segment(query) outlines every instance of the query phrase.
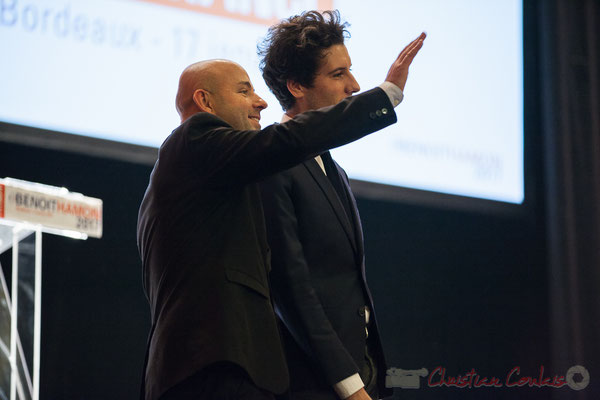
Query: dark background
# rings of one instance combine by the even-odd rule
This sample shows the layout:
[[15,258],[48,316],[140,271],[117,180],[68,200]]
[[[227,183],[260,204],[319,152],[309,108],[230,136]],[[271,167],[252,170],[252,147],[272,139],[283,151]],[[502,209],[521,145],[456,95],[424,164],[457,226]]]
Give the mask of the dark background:
[[[525,1],[525,129],[526,203],[518,208],[496,208],[494,202],[484,202],[482,207],[456,206],[455,201],[415,202],[414,197],[398,194],[398,202],[357,196],[364,229],[369,284],[375,299],[389,366],[406,369],[445,367],[447,376],[463,375],[474,369],[479,376],[504,378],[517,365],[523,376],[537,377],[543,364],[546,376],[564,375],[572,365],[584,365],[591,374],[591,385],[579,393],[569,388],[432,388],[421,378],[421,389],[401,389],[401,398],[596,399],[600,391],[599,307],[598,206],[598,148],[598,78],[598,1]],[[133,399],[137,397],[149,323],[149,309],[142,289],[141,268],[135,240],[137,212],[152,166],[92,149],[87,153],[72,150],[72,146],[40,141],[27,144],[14,138],[14,128],[5,124],[0,127],[0,137],[13,139],[0,142],[0,177],[10,177],[62,187],[104,200],[104,237],[80,241],[45,234],[43,240],[43,289],[41,399]],[[590,177],[571,185],[565,170]],[[565,191],[581,194],[565,205]],[[564,153],[564,139],[574,137],[569,153]],[[568,219],[569,210],[586,210]],[[6,253],[0,260],[6,267]],[[573,155],[573,149],[586,150]]]

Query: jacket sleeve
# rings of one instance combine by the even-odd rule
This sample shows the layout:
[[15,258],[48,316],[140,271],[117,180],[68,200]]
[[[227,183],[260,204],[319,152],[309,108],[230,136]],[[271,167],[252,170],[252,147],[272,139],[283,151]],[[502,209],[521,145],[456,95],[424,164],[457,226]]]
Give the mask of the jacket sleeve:
[[336,105],[304,113],[285,123],[271,125],[259,131],[236,131],[218,117],[205,113],[199,113],[189,119],[181,127],[186,150],[192,160],[197,171],[210,183],[218,185],[234,185],[252,182],[286,169],[317,155],[326,150],[346,144],[383,128],[396,122],[396,115],[388,97],[382,89],[376,88],[365,93],[347,98]]
[[310,270],[304,255],[302,243],[298,233],[298,223],[293,198],[293,181],[289,177],[289,170],[273,176],[261,183],[261,187],[269,240],[272,252],[271,289],[277,312],[289,331],[304,352],[320,367],[318,373],[322,375],[329,384],[333,385],[358,372],[358,367],[338,336],[329,319],[313,285]]

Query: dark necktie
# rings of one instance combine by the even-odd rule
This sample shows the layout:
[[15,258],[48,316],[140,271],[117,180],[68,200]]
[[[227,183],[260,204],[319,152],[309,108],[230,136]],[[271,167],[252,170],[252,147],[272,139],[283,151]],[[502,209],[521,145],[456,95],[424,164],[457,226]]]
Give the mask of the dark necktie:
[[349,220],[352,221],[352,215],[348,196],[339,173],[329,152],[321,153],[321,158],[328,178],[334,188],[343,207]]

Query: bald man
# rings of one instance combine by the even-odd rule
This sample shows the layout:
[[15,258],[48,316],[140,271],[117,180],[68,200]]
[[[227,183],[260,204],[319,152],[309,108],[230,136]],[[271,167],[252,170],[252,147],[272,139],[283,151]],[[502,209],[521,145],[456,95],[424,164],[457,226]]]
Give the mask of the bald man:
[[[143,266],[143,283],[150,304],[152,323],[146,359],[142,399],[271,399],[287,390],[289,378],[269,291],[270,252],[267,242],[258,181],[274,173],[287,169],[328,149],[345,144],[396,122],[388,85],[342,101],[336,105],[301,115],[287,123],[272,125],[260,130],[260,112],[268,105],[255,92],[246,72],[238,64],[224,60],[212,60],[190,65],[181,75],[176,104],[182,123],[163,143],[139,212],[138,223],[138,244]],[[405,83],[409,65],[423,43],[421,37],[406,47],[392,66],[386,80],[399,85]]]

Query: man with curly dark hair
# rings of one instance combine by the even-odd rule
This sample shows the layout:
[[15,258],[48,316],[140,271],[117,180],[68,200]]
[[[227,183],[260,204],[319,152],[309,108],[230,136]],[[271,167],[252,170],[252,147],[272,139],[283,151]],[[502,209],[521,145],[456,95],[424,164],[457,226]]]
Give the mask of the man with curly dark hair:
[[313,11],[286,20],[272,27],[260,50],[262,56],[261,65],[263,77],[269,88],[275,95],[284,110],[289,111],[296,103],[296,98],[288,88],[288,79],[305,87],[312,87],[321,63],[326,55],[326,50],[345,49],[344,40],[349,34],[346,28],[348,24],[340,22],[340,17],[337,11],[326,11],[322,14]]
[[[290,388],[292,399],[369,399],[385,393],[385,364],[371,297],[365,278],[362,230],[355,200],[345,173],[327,151],[315,157],[267,179],[261,185],[272,262],[271,285],[276,311],[279,317],[290,375]],[[336,104],[361,89],[350,70],[351,60],[344,42],[348,32],[337,11],[311,11],[287,19],[272,27],[259,50],[263,77],[285,111],[282,122],[298,120],[298,114]],[[405,78],[401,81],[385,82],[379,86],[387,92],[394,107],[402,101]],[[372,113],[371,118],[377,118],[382,113]]]

